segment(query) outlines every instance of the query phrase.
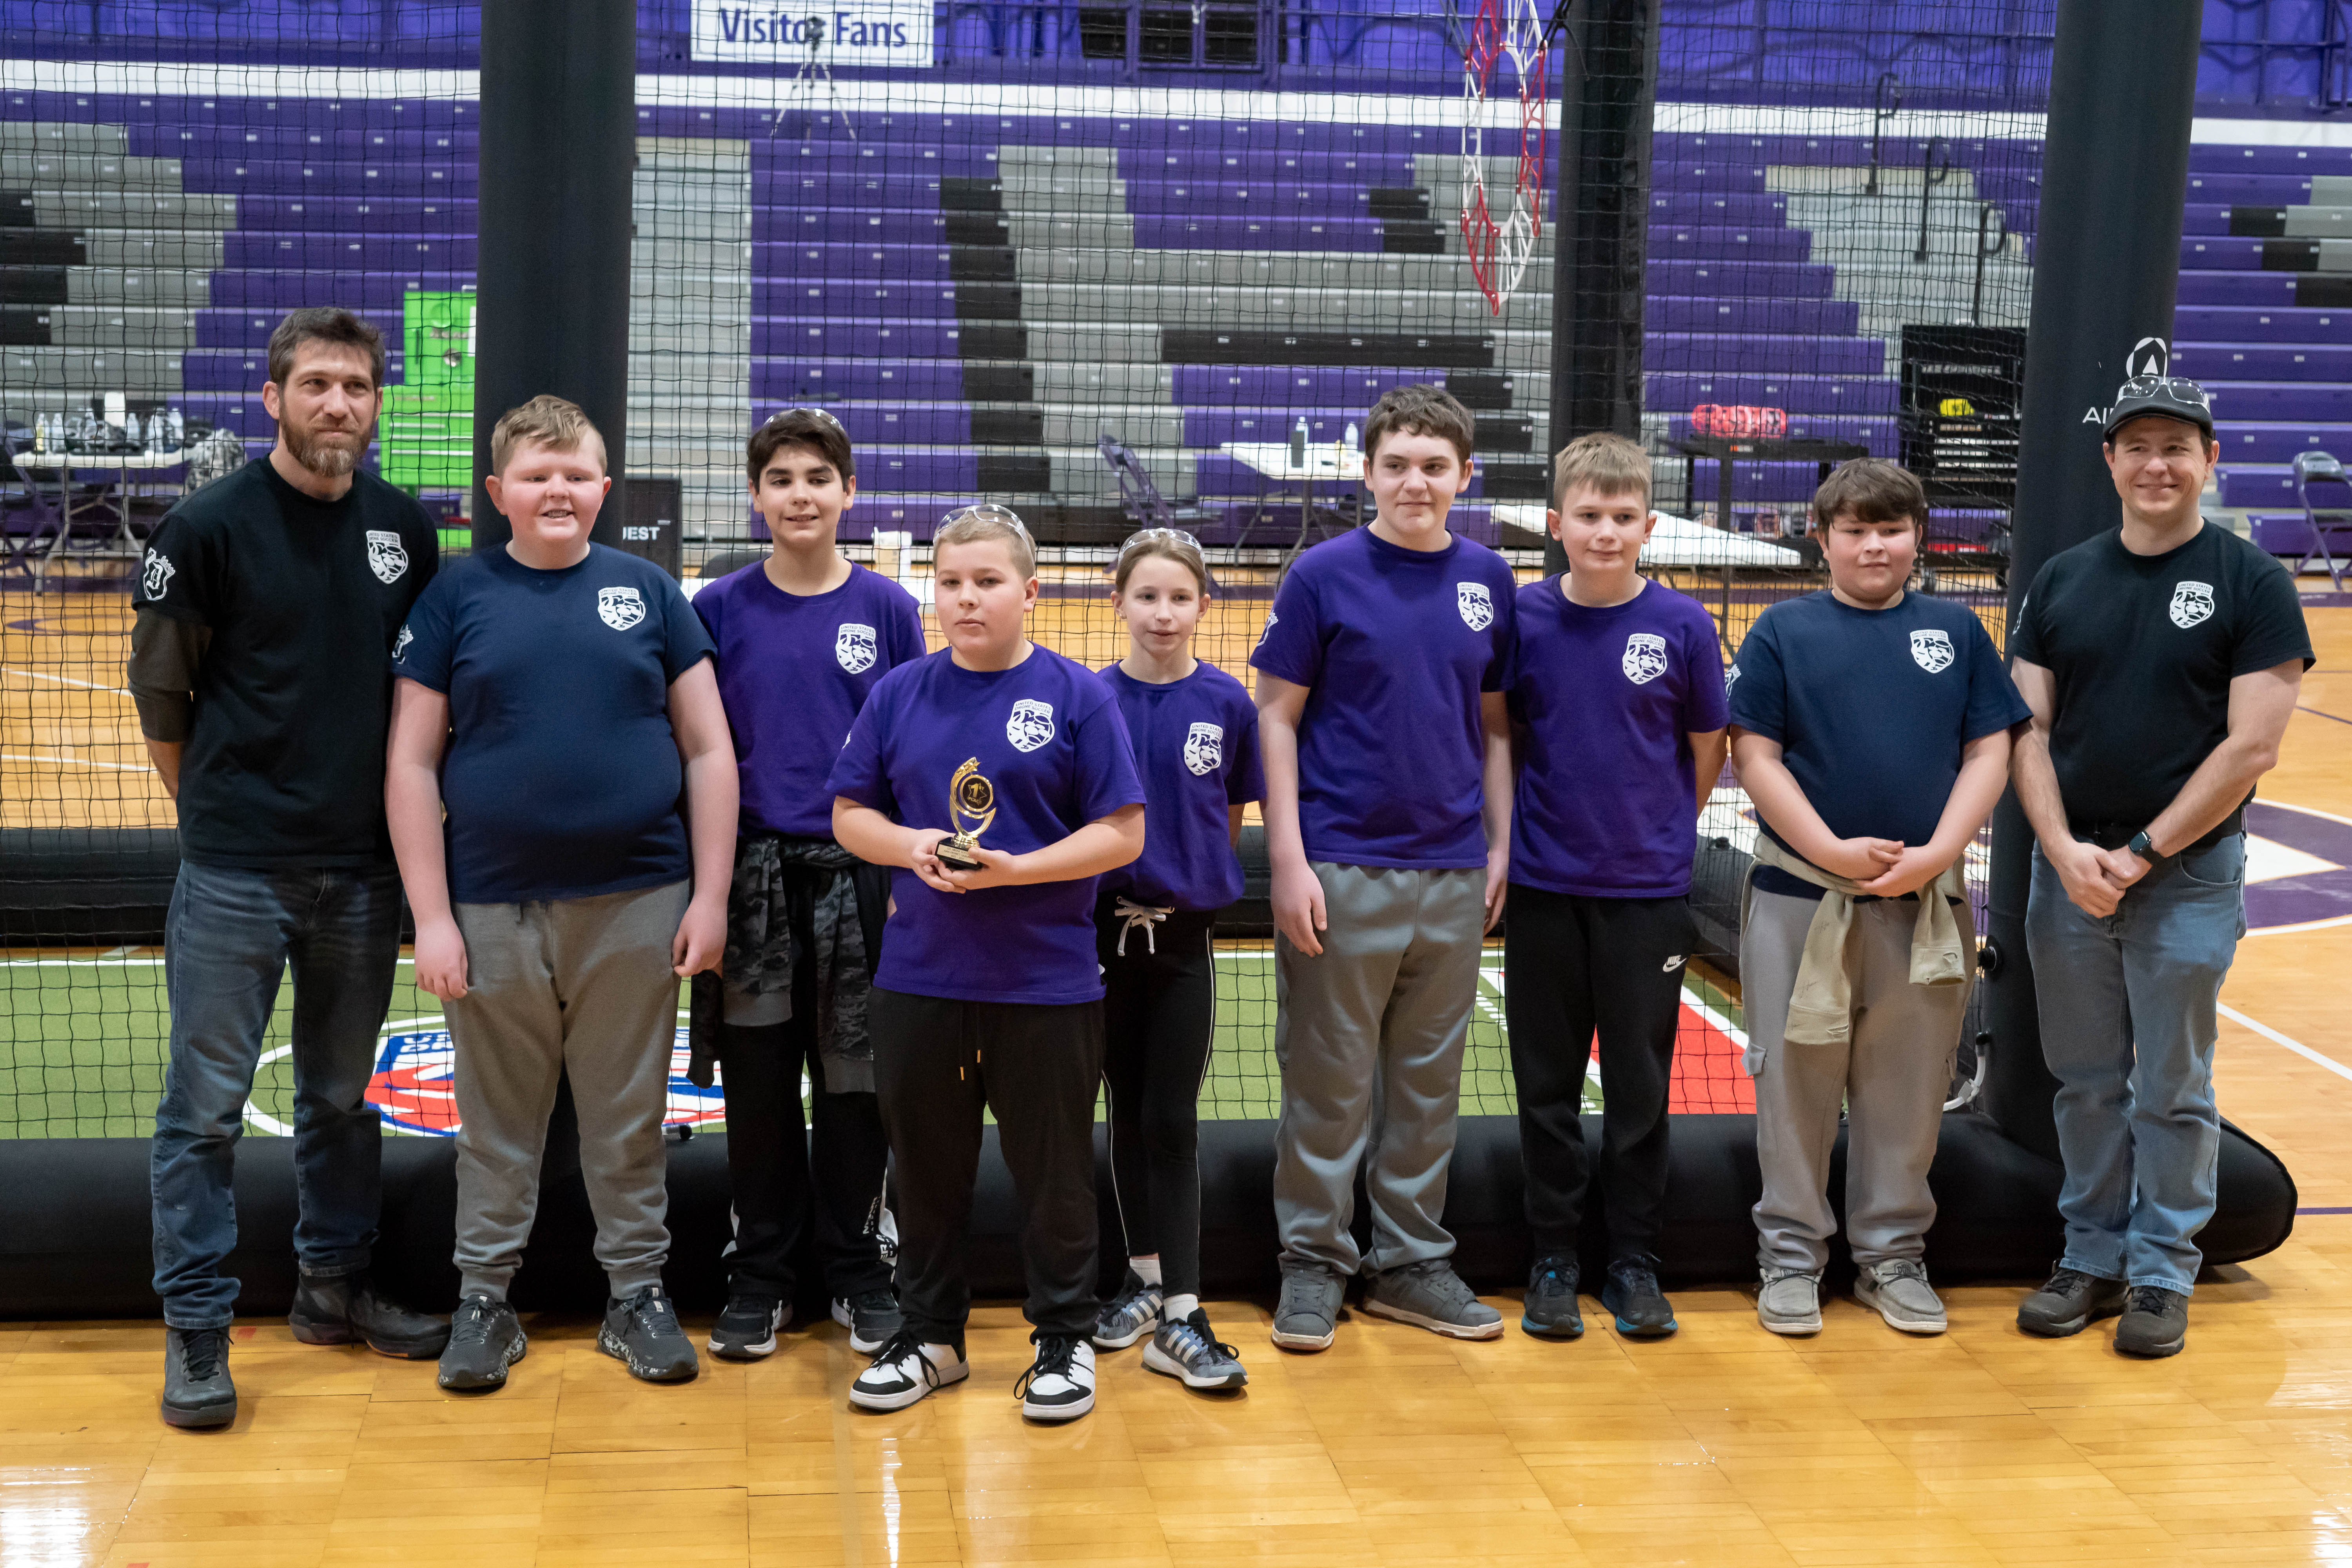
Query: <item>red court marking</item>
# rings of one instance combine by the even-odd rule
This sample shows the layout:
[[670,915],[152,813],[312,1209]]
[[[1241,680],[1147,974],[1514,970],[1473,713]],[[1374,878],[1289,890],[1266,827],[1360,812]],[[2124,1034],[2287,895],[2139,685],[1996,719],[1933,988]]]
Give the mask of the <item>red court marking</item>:
[[1681,1009],[1669,1092],[1669,1110],[1677,1113],[1753,1113],[1755,1107],[1754,1085],[1740,1067],[1742,1048],[1732,1037],[1699,1010],[1685,1003]]
[[237,1331],[237,1337],[243,1339],[249,1340],[253,1337],[257,1331],[256,1327],[249,1325]]

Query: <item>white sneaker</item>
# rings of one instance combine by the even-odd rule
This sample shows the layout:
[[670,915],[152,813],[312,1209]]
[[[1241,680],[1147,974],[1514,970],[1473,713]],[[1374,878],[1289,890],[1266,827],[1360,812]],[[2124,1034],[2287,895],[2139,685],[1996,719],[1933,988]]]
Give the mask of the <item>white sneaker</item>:
[[1822,1326],[1819,1302],[1819,1280],[1817,1275],[1773,1269],[1763,1274],[1758,1302],[1759,1321],[1769,1331],[1785,1335],[1809,1335],[1820,1332]]
[[1930,1285],[1924,1267],[1913,1259],[1894,1259],[1862,1268],[1855,1284],[1856,1301],[1879,1312],[1886,1324],[1902,1331],[1917,1334],[1937,1334],[1947,1331],[1948,1321],[1945,1307]]
[[921,1343],[912,1332],[901,1331],[880,1348],[868,1368],[851,1383],[848,1398],[856,1406],[875,1411],[895,1411],[912,1405],[936,1389],[967,1379],[970,1370],[961,1345]]
[[1031,1336],[1037,1348],[1037,1358],[1016,1384],[1015,1394],[1022,1398],[1024,1417],[1042,1422],[1063,1422],[1081,1417],[1093,1410],[1095,1396],[1095,1360],[1093,1349],[1082,1336],[1039,1333]]

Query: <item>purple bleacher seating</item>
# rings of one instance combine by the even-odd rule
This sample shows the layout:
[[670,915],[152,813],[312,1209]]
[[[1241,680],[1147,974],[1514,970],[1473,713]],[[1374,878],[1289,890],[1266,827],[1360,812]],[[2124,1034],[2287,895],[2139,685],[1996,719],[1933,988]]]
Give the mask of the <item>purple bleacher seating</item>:
[[2210,396],[2218,422],[2243,420],[2329,422],[2344,420],[2349,400],[2344,387],[2315,383],[2239,382],[2198,376]]
[[[257,352],[196,349],[183,353],[183,388],[188,393],[257,393],[268,377],[266,356]],[[404,380],[404,358],[399,348],[388,345],[385,382],[389,385]]]
[[2311,173],[2274,174],[2247,172],[2205,173],[2192,170],[2188,184],[2187,200],[2190,203],[2281,206],[2308,205],[2312,200]]
[[2177,297],[2179,305],[2293,306],[2296,274],[2284,272],[2185,270],[2179,274]]
[[248,127],[184,122],[130,126],[128,142],[134,156],[222,159],[303,159],[327,157],[352,160],[477,161],[479,132],[472,128],[433,130],[386,125],[356,124],[339,127],[262,126]]
[[[248,310],[213,308],[194,311],[197,348],[259,353],[266,350],[270,334],[280,321],[282,311],[257,312]],[[387,310],[359,310],[363,319],[370,320],[390,342],[400,341],[403,329],[403,310],[396,302]],[[349,300],[320,298],[319,303],[341,305],[352,309]]]
[[[1262,495],[1288,497],[1295,502],[1299,489],[1295,484],[1266,477],[1237,457],[1219,451],[1202,451],[1194,457],[1195,492],[1202,497],[1255,497]],[[1316,483],[1318,510],[1352,497],[1355,486],[1337,479]],[[1484,469],[1474,470],[1466,487],[1458,493],[1465,498],[1483,495]]]
[[2206,143],[2191,145],[2189,167],[2192,175],[2240,172],[2275,174],[2352,174],[2352,147],[2244,146]]
[[2170,359],[2173,373],[2202,382],[2252,378],[2276,381],[2342,382],[2352,379],[2352,345],[2314,343],[2303,346],[2273,345],[2251,342],[2199,342],[2177,345]]
[[244,195],[236,198],[237,226],[241,230],[290,233],[416,235],[474,235],[478,229],[477,204],[470,198],[314,195]]
[[944,245],[831,244],[833,243],[755,244],[752,256],[752,276],[756,280],[803,279],[902,279],[945,282],[950,279],[950,248]]
[[1731,333],[1791,333],[1851,336],[1858,328],[1859,304],[1832,300],[1786,300],[1765,297],[1668,296],[1650,295],[1644,303],[1644,333],[1727,332]]
[[[971,443],[971,410],[962,402],[857,404],[838,400],[825,405],[843,424],[853,441],[862,449],[870,442],[894,446],[968,445]],[[752,405],[751,428],[792,405],[756,398]]]
[[2292,468],[2284,465],[2242,463],[2227,460],[2227,445],[2218,480],[2221,506],[2231,509],[2271,508],[2301,506]]
[[389,312],[396,321],[404,307],[404,294],[411,290],[450,292],[474,289],[478,276],[471,272],[415,271],[221,270],[211,274],[210,295],[214,307],[284,310],[301,306],[332,304],[367,313]]
[[1795,263],[1809,260],[1811,236],[1805,229],[1697,224],[1652,225],[1648,231],[1648,255],[1664,259],[1733,259]]
[[751,391],[755,406],[761,403],[827,405],[831,402],[895,400],[957,402],[965,398],[961,364],[953,360],[825,360],[814,355],[796,354],[772,358],[754,357],[751,363]]
[[2232,208],[2229,205],[2192,201],[2184,207],[2182,230],[2184,237],[2198,237],[2231,236],[2233,232],[2231,219]]
[[412,270],[473,272],[478,267],[478,246],[475,235],[356,235],[229,232],[223,236],[223,266],[234,269],[290,268],[408,272]]
[[1723,261],[1650,259],[1645,268],[1646,287],[1658,294],[1695,296],[1727,292],[1734,297],[1767,297],[1780,299],[1830,299],[1834,286],[1834,268],[1823,263],[1760,263],[1742,258],[1735,271]]
[[[2248,518],[2252,542],[2268,553],[2291,558],[2317,553],[2311,525],[2300,512],[2252,514]],[[2352,523],[2339,524],[2323,524],[2329,552],[2340,563],[2352,558]]]
[[850,280],[809,272],[782,277],[756,276],[753,280],[752,310],[757,316],[798,317],[924,319],[954,319],[958,316],[957,286],[951,283]]
[[1173,399],[1178,405],[1368,408],[1381,395],[1397,386],[1444,379],[1441,374],[1423,369],[1369,369],[1351,367],[1232,366],[1181,364],[1171,367]]
[[969,451],[865,447],[857,454],[860,491],[905,492],[976,490],[978,484],[978,458]]
[[1385,220],[1352,216],[1311,218],[1228,216],[1189,217],[1179,214],[1159,213],[1139,216],[1133,220],[1135,242],[1138,248],[1294,250],[1381,253],[1385,247],[1387,234]]
[[961,354],[964,328],[937,321],[853,317],[835,320],[799,317],[754,317],[751,323],[751,353],[754,358],[790,355],[829,357],[957,358]]
[[[2217,423],[2217,437],[2221,447],[2221,463],[2289,464],[2299,452],[2307,450],[2352,451],[2352,423],[2331,424],[2240,422],[2224,418]],[[2339,414],[2352,420],[2352,397],[2340,395]]]
[[1177,148],[1128,146],[1118,148],[1118,170],[1129,180],[1273,179],[1358,183],[1376,186],[1405,186],[1414,184],[1415,169],[1412,154],[1323,153],[1198,146]]
[[1727,191],[1688,187],[1654,192],[1648,205],[1652,224],[1701,224],[1775,226],[1785,222],[1788,196],[1778,193]]
[[1663,373],[1704,369],[1714,374],[1771,374],[1782,372],[1825,376],[1884,375],[1885,347],[1880,339],[1812,337],[1791,334],[1681,333],[1650,332],[1644,336],[1643,366],[1647,372]]
[[2180,265],[2183,269],[2263,270],[2266,242],[2260,237],[2184,234],[2180,248]]
[[1718,159],[1680,160],[1658,156],[1653,160],[1652,186],[1654,192],[1710,192],[1762,194],[1767,192],[1767,170],[1762,163]]
[[394,161],[320,158],[313,160],[236,159],[185,160],[182,166],[183,189],[191,192],[290,196],[304,195],[376,196],[421,198],[438,195],[472,198],[476,193],[477,169],[474,162],[462,160],[408,163]]
[[2174,341],[2193,343],[2352,343],[2352,309],[2301,309],[2258,305],[2236,306],[2197,305],[2176,308]]
[[818,241],[838,244],[855,239],[870,244],[896,246],[939,246],[947,241],[951,216],[939,211],[872,210],[853,205],[838,207],[804,207],[754,206],[751,237],[756,245]]
[[1703,404],[1778,406],[1790,413],[1893,416],[1898,408],[1899,390],[1895,381],[1881,374],[1882,366],[1874,365],[1863,375],[1694,374],[1653,372],[1646,375],[1645,406],[1651,410],[1684,412]]

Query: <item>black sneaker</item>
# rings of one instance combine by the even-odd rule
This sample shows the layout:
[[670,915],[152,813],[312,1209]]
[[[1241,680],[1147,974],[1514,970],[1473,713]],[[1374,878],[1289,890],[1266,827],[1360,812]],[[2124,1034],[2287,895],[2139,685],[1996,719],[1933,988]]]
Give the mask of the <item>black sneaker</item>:
[[448,1342],[439,1359],[437,1384],[446,1390],[479,1391],[499,1388],[507,1382],[509,1365],[526,1357],[528,1342],[513,1309],[507,1303],[478,1294],[463,1300],[454,1318]]
[[1095,1396],[1094,1350],[1084,1336],[1038,1332],[1031,1336],[1037,1348],[1036,1360],[1016,1383],[1015,1394],[1023,1399],[1023,1415],[1035,1421],[1059,1423],[1081,1417],[1093,1410]]
[[698,1363],[694,1348],[678,1321],[673,1303],[660,1286],[649,1286],[625,1301],[610,1298],[598,1339],[598,1350],[625,1363],[633,1375],[646,1382],[665,1383],[688,1381],[698,1373]]
[[830,1311],[835,1322],[849,1330],[851,1348],[858,1353],[872,1355],[897,1335],[903,1325],[902,1312],[894,1292],[887,1288],[877,1288],[834,1300]]
[[182,1428],[210,1428],[234,1423],[238,1403],[227,1365],[228,1336],[227,1329],[166,1330],[166,1381],[160,1411],[166,1424]]
[[2160,1287],[2131,1286],[2115,1338],[2115,1348],[2122,1353],[2148,1358],[2163,1358],[2179,1353],[2185,1346],[2189,1299],[2186,1294]]
[[709,1338],[708,1347],[714,1355],[731,1360],[757,1360],[772,1353],[777,1349],[777,1333],[789,1319],[789,1309],[778,1297],[751,1291],[732,1291]]
[[2060,1265],[2043,1285],[2024,1298],[2018,1308],[2017,1323],[2021,1331],[2042,1337],[2069,1337],[2083,1331],[2091,1322],[2123,1313],[2127,1291],[2123,1282],[2094,1276]]
[[1678,1327],[1670,1303],[1659,1289],[1652,1258],[1634,1254],[1611,1262],[1601,1299],[1604,1310],[1613,1314],[1618,1333],[1632,1338],[1658,1338],[1673,1334]]
[[294,1336],[299,1342],[314,1345],[337,1345],[362,1342],[379,1353],[407,1359],[425,1359],[439,1355],[451,1334],[451,1320],[413,1311],[377,1293],[367,1272],[331,1277],[302,1276],[288,1319]]
[[1522,1331],[1537,1337],[1570,1340],[1580,1337],[1584,1331],[1578,1294],[1580,1275],[1579,1263],[1571,1254],[1541,1255],[1533,1264],[1523,1302]]

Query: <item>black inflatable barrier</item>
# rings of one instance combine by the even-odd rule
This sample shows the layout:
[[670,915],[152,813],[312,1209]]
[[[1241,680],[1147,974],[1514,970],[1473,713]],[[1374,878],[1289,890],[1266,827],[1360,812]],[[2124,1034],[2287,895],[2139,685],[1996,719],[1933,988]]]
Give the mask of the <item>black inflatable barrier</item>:
[[[141,1140],[0,1141],[0,1191],[9,1194],[0,1235],[0,1319],[157,1317],[151,1279],[147,1142]],[[2059,1253],[2058,1166],[2012,1142],[1984,1115],[1947,1115],[1931,1177],[1940,1211],[1927,1239],[1927,1265],[1939,1281],[2039,1279]],[[1750,1116],[1677,1116],[1660,1271],[1673,1284],[1743,1283],[1755,1278],[1755,1237],[1748,1215],[1760,1189]],[[1270,1297],[1277,1282],[1271,1191],[1274,1122],[1223,1121],[1201,1125],[1204,1288],[1215,1294]],[[383,1143],[384,1202],[376,1271],[393,1292],[423,1307],[453,1300],[454,1144],[440,1139],[393,1138]],[[1509,1293],[1522,1283],[1528,1259],[1516,1119],[1464,1117],[1445,1218],[1459,1238],[1457,1267],[1478,1289]],[[286,1311],[294,1288],[292,1141],[257,1137],[239,1145],[235,1189],[241,1240],[228,1268],[243,1281],[239,1312],[257,1316]],[[692,1310],[714,1310],[722,1297],[730,1202],[723,1133],[670,1147],[671,1291]],[[2209,1266],[2242,1262],[2275,1249],[2292,1232],[2297,1191],[2286,1169],[2268,1150],[2225,1122],[2219,1165],[2219,1211],[2200,1239]],[[519,1307],[586,1312],[602,1305],[604,1283],[592,1258],[593,1226],[579,1177],[552,1153],[536,1231],[514,1294]],[[1012,1186],[989,1129],[968,1243],[971,1279],[980,1297],[1018,1300],[1023,1290]],[[1116,1227],[1107,1157],[1097,1129],[1098,1196],[1106,1227]],[[1606,1255],[1601,1225],[1587,1223],[1586,1279],[1597,1280]],[[814,1268],[803,1268],[803,1322],[825,1310]],[[1843,1138],[1831,1173],[1832,1200],[1843,1207]],[[1599,1118],[1586,1117],[1586,1135],[1598,1156]],[[1357,1231],[1368,1228],[1360,1188]],[[1107,1284],[1120,1260],[1105,1257]]]

